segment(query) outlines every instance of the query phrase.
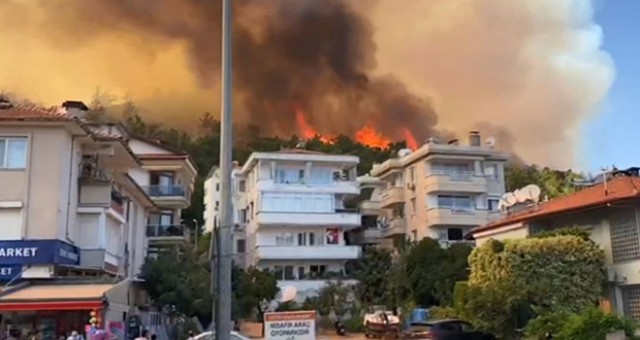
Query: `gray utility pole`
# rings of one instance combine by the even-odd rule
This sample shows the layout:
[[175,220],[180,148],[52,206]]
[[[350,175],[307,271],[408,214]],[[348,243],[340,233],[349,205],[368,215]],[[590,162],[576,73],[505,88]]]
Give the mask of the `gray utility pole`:
[[233,120],[232,91],[232,0],[223,0],[222,13],[222,66],[221,79],[222,83],[221,100],[221,131],[220,154],[221,181],[220,228],[218,235],[219,239],[217,243],[218,249],[218,277],[216,307],[215,335],[217,340],[230,340],[231,325],[232,289],[231,285],[232,265],[232,253],[231,255],[233,214],[231,185],[233,132],[232,127]]

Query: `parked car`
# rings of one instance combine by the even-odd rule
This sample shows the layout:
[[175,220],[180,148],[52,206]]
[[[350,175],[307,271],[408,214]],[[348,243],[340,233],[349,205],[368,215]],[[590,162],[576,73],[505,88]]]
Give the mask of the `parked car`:
[[432,320],[421,323],[414,323],[404,332],[403,337],[405,339],[418,339],[441,340],[496,340],[496,336],[474,330],[473,326],[466,321],[454,319],[448,319],[446,320]]
[[[214,332],[209,331],[197,335],[195,336],[195,340],[215,340]],[[249,338],[244,336],[237,332],[233,331],[232,331],[230,336],[231,340],[252,340]]]

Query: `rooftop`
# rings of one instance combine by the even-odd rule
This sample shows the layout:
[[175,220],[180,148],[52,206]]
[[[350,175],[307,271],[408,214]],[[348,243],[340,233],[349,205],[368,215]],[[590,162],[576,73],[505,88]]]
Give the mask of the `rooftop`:
[[475,233],[489,230],[516,223],[529,221],[535,219],[602,206],[611,203],[624,200],[640,198],[640,177],[634,176],[620,176],[609,179],[606,183],[601,183],[581,190],[573,194],[560,197],[546,202],[540,203],[508,215],[504,218],[476,228],[472,229],[471,233]]
[[37,105],[23,104],[17,104],[9,105],[0,106],[0,120],[7,121],[73,121],[74,117],[61,110],[57,106],[46,108]]

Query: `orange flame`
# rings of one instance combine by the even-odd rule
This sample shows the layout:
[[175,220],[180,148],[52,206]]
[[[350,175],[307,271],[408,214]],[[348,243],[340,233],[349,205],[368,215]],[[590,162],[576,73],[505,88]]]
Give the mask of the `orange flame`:
[[[299,106],[294,106],[297,128],[301,138],[306,139],[310,139],[317,138],[324,143],[330,144],[334,144],[334,137],[332,136],[322,135],[307,122],[304,111]],[[382,134],[375,130],[371,124],[367,124],[355,133],[355,140],[360,143],[371,147],[382,148],[387,148],[391,144],[391,140],[383,136]],[[401,131],[406,141],[407,147],[413,150],[417,150],[418,146],[415,138],[409,129],[403,127]]]
[[361,129],[356,132],[355,138],[359,143],[373,147],[386,148],[391,142],[390,140],[384,137],[379,133],[369,124],[367,124]]
[[325,136],[323,136],[316,131],[313,127],[307,123],[304,113],[301,109],[296,107],[295,109],[296,121],[297,126],[300,134],[303,139],[312,139],[318,136],[320,141],[331,144],[333,143],[332,138]]

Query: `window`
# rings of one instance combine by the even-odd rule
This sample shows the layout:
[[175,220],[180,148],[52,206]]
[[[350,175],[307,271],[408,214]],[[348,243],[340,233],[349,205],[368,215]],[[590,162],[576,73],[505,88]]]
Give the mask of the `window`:
[[309,236],[309,245],[315,245],[316,243],[315,237],[316,235],[314,233],[310,233]]
[[498,207],[499,199],[489,199],[488,202],[488,210],[491,211],[497,211],[498,209]]
[[238,219],[240,222],[241,223],[246,223],[248,222],[247,215],[247,210],[245,209],[241,209],[240,211],[239,209],[239,214]]
[[332,177],[332,173],[331,170],[325,169],[312,169],[311,172],[310,176],[309,181],[310,184],[319,185],[328,185],[332,184],[335,179]]
[[416,214],[417,212],[416,202],[416,198],[414,197],[413,199],[412,197],[410,201],[411,205],[411,212],[412,214]]
[[246,241],[241,239],[236,241],[236,249],[237,253],[245,253]]
[[[276,173],[275,182],[278,183],[285,184],[296,183],[300,183],[304,177],[304,169],[276,169]],[[302,177],[301,175],[302,172]]]
[[0,138],[0,168],[13,169],[22,169],[26,167],[27,138],[23,137],[18,137],[14,138]]
[[155,213],[149,214],[148,221],[148,225],[153,226],[167,226],[172,225],[174,220],[174,216],[173,211],[167,210],[166,211],[162,211],[159,213]]
[[305,277],[305,267],[301,266],[299,267],[298,268],[298,279],[304,279]]
[[447,240],[454,241],[459,241],[463,239],[463,230],[460,228],[448,228],[447,233]]
[[238,191],[241,192],[245,192],[245,182],[244,180],[240,180],[238,183]]
[[417,241],[418,239],[417,234],[417,230],[413,230],[411,231],[412,237],[412,241]]
[[301,246],[305,246],[306,244],[306,234],[304,233],[298,233],[298,245]]
[[294,267],[290,265],[288,265],[284,267],[284,279],[287,280],[294,280]]
[[281,280],[283,279],[284,275],[284,270],[282,266],[274,266],[274,275],[276,279]]
[[415,166],[414,166],[409,169],[410,173],[410,183],[415,183]]
[[456,210],[469,210],[474,209],[475,205],[471,197],[467,196],[440,195],[438,195],[438,207],[443,208],[448,208]]
[[218,192],[220,191],[220,183],[216,183],[216,190],[215,188],[216,192]]

